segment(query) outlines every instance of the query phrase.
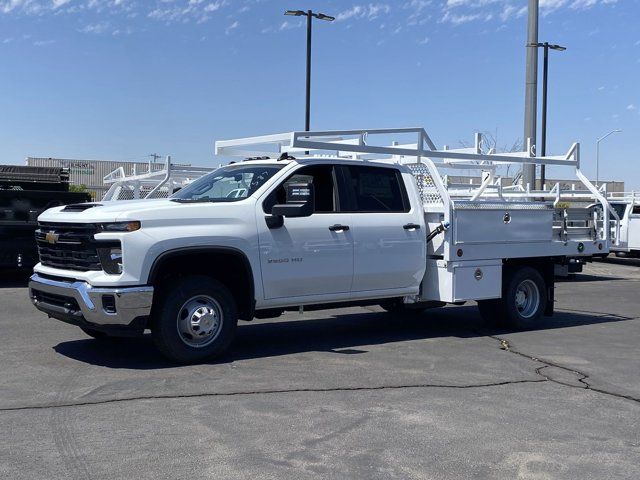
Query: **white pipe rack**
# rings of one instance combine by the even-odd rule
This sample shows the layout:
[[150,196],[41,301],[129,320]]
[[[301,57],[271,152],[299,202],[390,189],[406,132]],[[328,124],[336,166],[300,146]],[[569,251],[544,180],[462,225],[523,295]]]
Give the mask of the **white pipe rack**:
[[[387,161],[407,165],[414,173],[421,192],[430,191],[422,200],[433,209],[441,205],[447,222],[453,205],[452,197],[458,201],[461,197],[470,201],[525,201],[550,200],[556,205],[563,199],[589,198],[601,204],[604,211],[612,212],[619,230],[619,217],[608,201],[605,189],[599,189],[590,182],[580,169],[580,143],[573,143],[564,155],[533,156],[534,146],[528,140],[526,150],[520,152],[498,153],[492,150],[485,153],[481,149],[482,134],[475,134],[475,147],[455,149],[438,149],[423,128],[389,128],[381,129],[310,131],[298,131],[215,142],[215,151],[217,155],[278,158],[284,153],[301,157],[330,155],[336,159]],[[559,183],[550,190],[532,190],[529,185],[513,187],[503,187],[500,177],[496,177],[497,165],[528,164],[571,167],[586,190],[579,191],[562,189]],[[447,186],[439,169],[478,169],[486,174],[481,184],[461,188],[457,186]],[[604,231],[609,232],[609,215],[604,215]],[[413,141],[401,143],[394,137],[413,137]],[[388,144],[377,145],[375,139],[384,139]]]

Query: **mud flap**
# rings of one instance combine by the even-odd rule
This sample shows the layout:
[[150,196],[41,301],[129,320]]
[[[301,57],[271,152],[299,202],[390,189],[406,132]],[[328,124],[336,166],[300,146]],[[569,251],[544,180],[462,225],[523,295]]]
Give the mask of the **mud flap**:
[[551,283],[547,288],[547,301],[544,313],[545,316],[552,316],[554,313],[554,304],[555,288],[555,284],[552,277]]

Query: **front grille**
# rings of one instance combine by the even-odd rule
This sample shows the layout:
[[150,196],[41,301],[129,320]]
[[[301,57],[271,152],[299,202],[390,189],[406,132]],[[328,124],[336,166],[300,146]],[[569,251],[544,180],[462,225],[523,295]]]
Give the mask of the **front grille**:
[[64,223],[40,222],[35,234],[41,264],[52,267],[71,270],[82,271],[102,270],[96,249],[97,243],[92,236],[96,233],[96,227],[92,224]]

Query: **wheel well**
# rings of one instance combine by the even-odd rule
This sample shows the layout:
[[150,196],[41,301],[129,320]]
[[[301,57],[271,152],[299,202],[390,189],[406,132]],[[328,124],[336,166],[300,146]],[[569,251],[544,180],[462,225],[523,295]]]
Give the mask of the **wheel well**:
[[527,266],[536,269],[542,277],[547,287],[547,306],[544,313],[547,317],[553,315],[555,292],[555,279],[554,266],[556,262],[553,257],[533,257],[531,258],[527,258],[507,259],[503,261],[504,268],[503,275],[507,274],[510,269],[514,269],[523,266]]
[[238,310],[239,317],[248,321],[253,318],[255,302],[253,274],[248,260],[242,252],[234,249],[188,249],[171,251],[161,255],[154,263],[150,272],[149,281],[160,293],[171,278],[196,274],[210,276],[225,285],[230,291],[235,299]]

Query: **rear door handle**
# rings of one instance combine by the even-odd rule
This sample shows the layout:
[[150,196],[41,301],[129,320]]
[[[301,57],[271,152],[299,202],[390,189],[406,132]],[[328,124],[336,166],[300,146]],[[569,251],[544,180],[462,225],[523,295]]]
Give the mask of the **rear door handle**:
[[407,223],[409,224],[406,224],[402,227],[406,230],[415,229],[420,229],[420,225],[412,223]]
[[330,226],[328,227],[330,231],[348,231],[350,227],[346,225],[335,224],[335,225]]

